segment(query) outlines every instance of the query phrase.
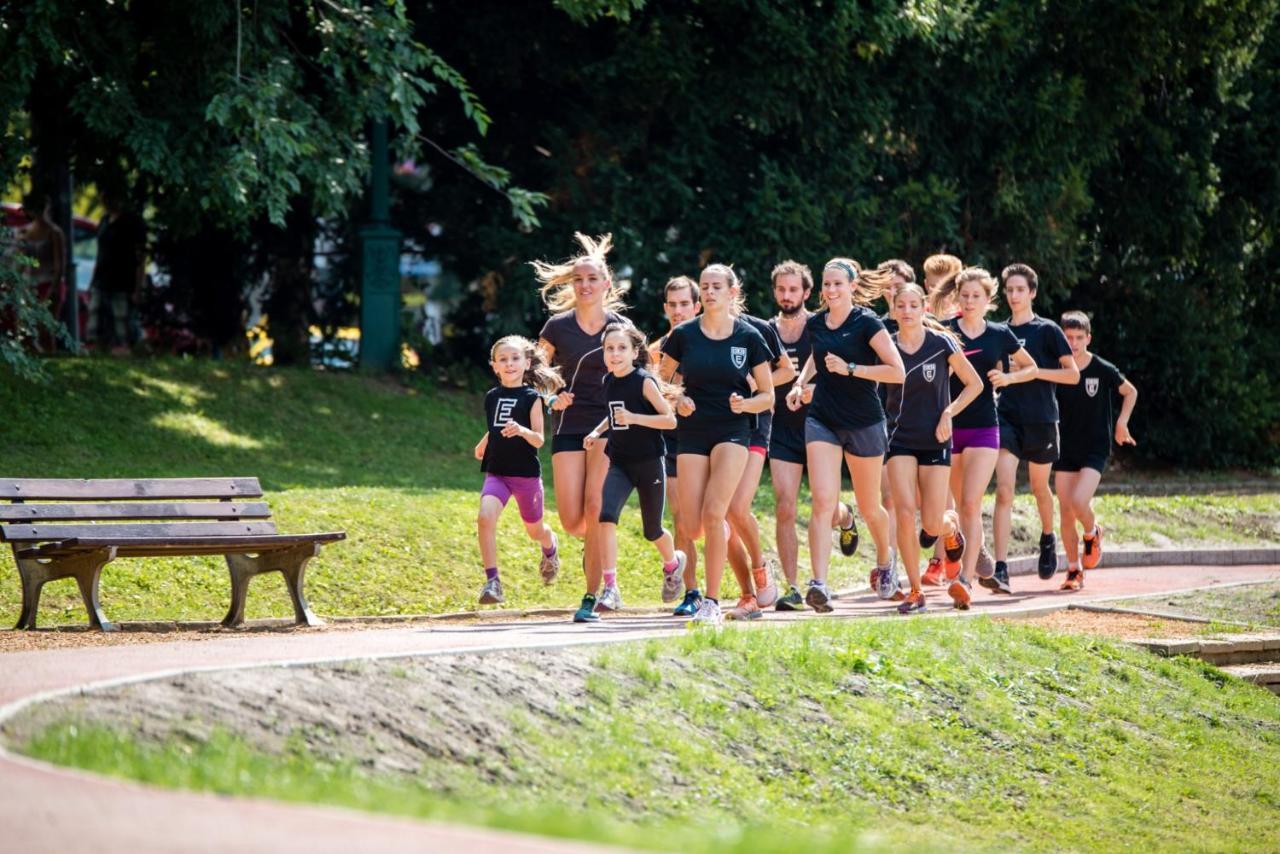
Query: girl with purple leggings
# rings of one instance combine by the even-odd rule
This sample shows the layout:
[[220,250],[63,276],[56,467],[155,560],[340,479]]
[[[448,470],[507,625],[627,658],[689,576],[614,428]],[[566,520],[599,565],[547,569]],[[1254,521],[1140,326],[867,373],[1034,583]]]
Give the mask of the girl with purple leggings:
[[510,499],[514,496],[528,536],[542,546],[541,574],[544,584],[551,584],[558,574],[559,560],[556,537],[543,518],[543,491],[538,450],[544,442],[543,395],[550,395],[563,386],[563,380],[532,341],[513,335],[500,338],[492,347],[490,364],[500,383],[485,395],[486,433],[475,447],[474,454],[485,474],[477,523],[479,544],[486,579],[479,598],[480,604],[497,604],[505,601],[497,564],[496,528],[500,515]]
[[[985,269],[968,267],[951,282],[961,313],[947,324],[959,340],[962,352],[982,379],[982,394],[952,420],[952,463],[950,475],[951,490],[959,511],[962,532],[966,543],[959,576],[950,580],[948,592],[958,606],[969,602],[971,586],[981,555],[986,554],[982,524],[982,501],[995,469],[1000,446],[994,380],[999,375],[1001,387],[1034,379],[1036,364],[1005,324],[988,322],[985,317],[994,307],[996,281]],[[1010,592],[1007,579],[996,579],[987,569],[978,582],[996,592]],[[958,397],[963,389],[963,383],[952,377],[952,395]],[[1000,369],[1005,358],[1011,358],[1013,370],[1006,374]],[[991,564],[983,561],[983,570]]]

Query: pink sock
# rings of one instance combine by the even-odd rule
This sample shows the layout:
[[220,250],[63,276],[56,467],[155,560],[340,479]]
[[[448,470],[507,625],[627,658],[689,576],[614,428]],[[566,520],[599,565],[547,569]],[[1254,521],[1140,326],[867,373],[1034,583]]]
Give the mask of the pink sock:
[[603,580],[606,587],[616,586],[616,570],[608,570],[603,573]]

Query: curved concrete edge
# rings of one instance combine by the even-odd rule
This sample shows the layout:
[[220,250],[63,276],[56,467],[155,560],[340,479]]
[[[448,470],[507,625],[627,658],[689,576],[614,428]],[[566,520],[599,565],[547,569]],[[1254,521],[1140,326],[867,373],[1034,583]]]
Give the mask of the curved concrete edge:
[[[1110,568],[1127,568],[1169,565],[1232,566],[1258,564],[1269,564],[1280,565],[1280,547],[1269,546],[1251,547],[1196,548],[1184,547],[1168,549],[1134,550],[1106,549],[1099,570]],[[1024,556],[1008,560],[1010,576],[1037,573],[1038,556]],[[1059,551],[1057,570],[1065,570],[1067,566],[1065,554]]]

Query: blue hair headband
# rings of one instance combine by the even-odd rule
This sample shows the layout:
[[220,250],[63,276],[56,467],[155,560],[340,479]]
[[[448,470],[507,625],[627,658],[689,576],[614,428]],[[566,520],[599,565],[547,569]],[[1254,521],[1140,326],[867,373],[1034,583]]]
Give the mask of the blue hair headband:
[[834,267],[841,269],[847,273],[851,281],[856,281],[858,277],[858,271],[850,265],[842,261],[836,260],[832,260],[825,265],[824,269]]

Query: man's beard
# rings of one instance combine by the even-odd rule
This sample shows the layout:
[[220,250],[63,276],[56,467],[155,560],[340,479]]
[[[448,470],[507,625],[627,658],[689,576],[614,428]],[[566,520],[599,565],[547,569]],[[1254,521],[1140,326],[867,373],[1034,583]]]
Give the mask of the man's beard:
[[805,309],[803,304],[796,304],[795,306],[791,307],[780,305],[780,312],[784,317],[791,318],[796,316]]

